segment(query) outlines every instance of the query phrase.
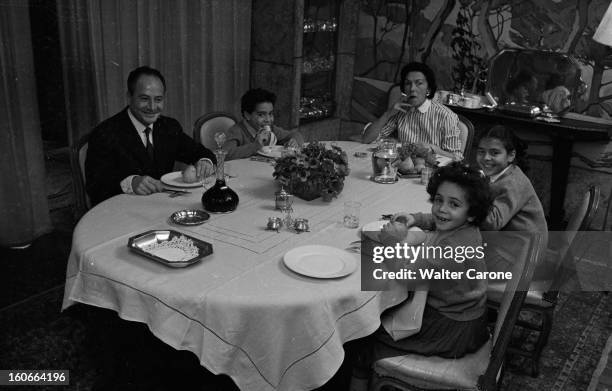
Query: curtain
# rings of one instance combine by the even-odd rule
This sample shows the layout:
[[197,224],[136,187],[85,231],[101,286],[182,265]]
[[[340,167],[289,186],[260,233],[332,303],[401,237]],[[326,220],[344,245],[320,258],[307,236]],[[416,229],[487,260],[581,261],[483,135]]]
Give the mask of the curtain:
[[227,111],[239,115],[239,99],[249,86],[251,0],[58,0],[60,39],[65,63],[64,82],[67,93],[66,103],[69,119],[69,141],[73,144],[102,120],[121,110],[126,104],[126,81],[128,73],[137,66],[148,65],[160,70],[166,79],[167,97],[164,114],[178,119],[187,134],[191,135],[194,123],[198,117],[211,111]]
[[0,222],[0,246],[16,246],[26,244],[42,234],[52,230],[48,208],[45,175],[44,157],[39,119],[30,28],[29,12],[27,4],[17,5],[10,1],[0,0],[0,81]]

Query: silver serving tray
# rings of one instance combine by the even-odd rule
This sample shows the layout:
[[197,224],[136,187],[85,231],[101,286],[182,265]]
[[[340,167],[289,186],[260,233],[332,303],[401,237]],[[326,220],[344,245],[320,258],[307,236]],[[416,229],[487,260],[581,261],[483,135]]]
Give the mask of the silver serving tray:
[[541,110],[539,107],[531,105],[512,103],[508,104],[497,106],[497,108],[500,112],[512,115],[516,115],[520,116],[533,118],[534,117],[541,114]]
[[[180,232],[172,230],[151,230],[129,238],[128,242],[128,246],[131,251],[170,267],[177,268],[186,267],[198,262],[204,257],[213,253],[213,248],[211,244]],[[160,257],[144,250],[148,246],[155,243],[161,243],[165,241],[169,241],[176,237],[181,236],[190,239],[198,249],[198,255],[185,261],[178,262]]]
[[210,215],[206,212],[202,210],[196,209],[187,209],[174,212],[170,217],[171,222],[176,224],[188,226],[193,226],[202,224],[210,218]]

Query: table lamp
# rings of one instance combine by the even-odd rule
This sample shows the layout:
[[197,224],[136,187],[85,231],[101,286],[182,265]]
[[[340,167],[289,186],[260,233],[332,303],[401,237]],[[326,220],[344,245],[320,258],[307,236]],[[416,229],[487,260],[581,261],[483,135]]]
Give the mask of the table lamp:
[[611,2],[601,21],[593,37],[595,41],[608,46],[612,46],[612,4]]

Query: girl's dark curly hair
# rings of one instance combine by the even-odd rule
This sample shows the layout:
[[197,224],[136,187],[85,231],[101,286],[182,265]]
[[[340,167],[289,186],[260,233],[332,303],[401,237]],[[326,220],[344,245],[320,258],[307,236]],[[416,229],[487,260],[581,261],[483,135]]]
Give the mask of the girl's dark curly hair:
[[469,205],[468,215],[474,219],[471,223],[478,226],[487,216],[492,206],[493,198],[489,185],[489,180],[479,171],[466,164],[459,162],[453,162],[436,170],[431,177],[427,186],[427,192],[430,196],[430,201],[433,202],[439,187],[443,182],[450,182],[456,184],[465,191]]
[[512,129],[503,125],[495,125],[481,136],[480,140],[491,138],[497,139],[501,142],[508,153],[515,152],[515,158],[512,163],[518,165],[524,173],[528,173],[529,167],[526,150],[528,148],[526,143],[515,135]]

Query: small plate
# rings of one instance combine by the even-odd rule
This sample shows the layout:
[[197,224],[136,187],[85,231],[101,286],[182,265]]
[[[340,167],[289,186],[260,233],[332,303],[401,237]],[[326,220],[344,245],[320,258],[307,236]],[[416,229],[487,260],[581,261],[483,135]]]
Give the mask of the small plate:
[[282,151],[285,147],[278,145],[274,145],[276,146],[265,146],[261,148],[258,152],[260,155],[276,159],[281,157],[282,155]]
[[377,221],[374,221],[366,224],[361,227],[361,232],[366,236],[371,239],[375,241],[379,241],[379,235],[382,227],[386,224],[390,222],[387,220],[381,220]]
[[210,218],[210,215],[206,212],[202,210],[196,209],[187,209],[174,212],[170,217],[171,222],[181,225],[189,226],[193,226],[202,224]]
[[308,245],[295,248],[284,254],[283,261],[286,267],[299,274],[315,278],[325,279],[342,277],[353,273],[357,267],[357,263],[354,257],[350,254],[343,250],[333,247],[321,245]]
[[[398,175],[397,174],[394,182],[378,182],[374,180],[374,175],[372,175],[368,178],[372,181],[379,184],[393,184],[397,182],[398,182],[400,176]],[[419,176],[420,178],[420,175]]]
[[199,181],[191,183],[184,182],[182,178],[182,171],[177,171],[175,172],[167,173],[161,177],[161,182],[167,185],[177,187],[184,188],[188,188],[199,187],[203,185],[203,181]]
[[204,257],[213,253],[213,248],[211,244],[174,230],[151,230],[128,239],[128,246],[131,251],[170,267],[177,268],[186,267],[198,262]]

